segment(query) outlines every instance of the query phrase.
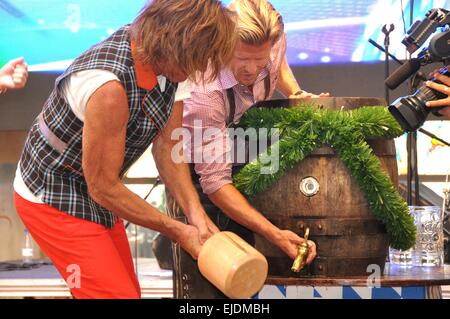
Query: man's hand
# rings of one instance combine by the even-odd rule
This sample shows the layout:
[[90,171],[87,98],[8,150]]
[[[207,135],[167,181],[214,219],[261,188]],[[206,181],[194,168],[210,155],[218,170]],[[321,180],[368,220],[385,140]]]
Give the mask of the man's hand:
[[314,98],[325,97],[329,97],[330,95],[330,93],[323,93],[323,92],[318,95],[304,91],[300,94],[296,95],[290,95],[289,97],[290,99],[307,98]]
[[[300,237],[292,231],[286,230],[280,230],[279,239],[275,242],[281,250],[282,249],[293,261],[297,255],[298,248],[297,250],[298,245],[304,242],[304,239]],[[310,249],[310,252],[306,261],[306,264],[310,264],[317,255],[316,246],[313,241],[308,240],[308,245]]]
[[189,225],[183,224],[184,225],[183,229],[181,233],[177,235],[177,241],[183,249],[187,252],[197,261],[202,245],[202,244],[199,240],[200,236],[197,228],[193,226]]
[[[210,200],[233,220],[254,232],[259,234],[278,247],[292,259],[294,260],[297,255],[297,246],[305,240],[289,230],[281,230],[270,222],[270,221],[250,205],[246,198],[232,184],[228,184],[223,186],[215,192],[209,195]],[[306,263],[312,262],[316,255],[316,246],[314,242],[308,240],[308,244],[311,250]]]
[[211,220],[204,210],[202,208],[194,213],[192,213],[187,216],[189,224],[195,226],[197,229],[200,242],[202,245],[210,237],[215,233],[219,232],[219,230],[215,224]]
[[19,58],[10,61],[0,69],[0,90],[9,89],[20,89],[24,87],[27,81],[28,72],[27,69],[27,65],[24,60],[24,58]]
[[426,105],[429,107],[438,107],[445,106],[447,107],[439,111],[440,113],[444,115],[450,119],[450,77],[437,73],[433,76],[443,84],[439,84],[432,81],[427,81],[426,84],[429,87],[446,95],[448,97],[441,99],[427,102]]
[[[318,95],[301,90],[299,85],[289,65],[285,56],[282,62],[279,73],[279,79],[277,83],[277,88],[284,96],[288,96],[290,99],[301,98],[309,98],[328,97],[331,95],[327,92],[328,93],[321,93]],[[286,42],[285,34],[283,41]],[[297,92],[297,95],[292,93]]]

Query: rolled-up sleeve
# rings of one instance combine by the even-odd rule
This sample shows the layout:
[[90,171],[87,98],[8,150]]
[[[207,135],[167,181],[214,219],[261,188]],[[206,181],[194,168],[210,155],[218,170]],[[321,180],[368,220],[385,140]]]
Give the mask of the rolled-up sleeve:
[[199,176],[202,189],[205,194],[211,194],[215,192],[225,185],[232,183],[232,173],[231,148],[229,138],[228,130],[226,126],[226,114],[224,98],[221,92],[217,91],[204,93],[192,92],[190,98],[184,101],[183,127],[189,131],[190,139],[185,145],[185,152],[190,161],[195,164],[195,171]]

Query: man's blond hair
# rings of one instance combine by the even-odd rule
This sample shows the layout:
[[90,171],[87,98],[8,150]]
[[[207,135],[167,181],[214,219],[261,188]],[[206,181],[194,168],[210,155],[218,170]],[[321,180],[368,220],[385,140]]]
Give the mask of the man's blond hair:
[[239,39],[246,44],[255,45],[261,45],[268,41],[274,43],[280,39],[284,32],[284,26],[282,18],[279,12],[277,12],[271,3],[265,0],[235,0],[229,5],[230,9],[236,11],[239,17],[238,20],[238,29]]
[[188,75],[192,79],[197,71],[205,72],[209,61],[212,73],[208,73],[211,80],[216,78],[222,66],[227,64],[231,60],[236,42],[236,15],[219,1],[215,0],[154,0],[145,6],[131,25],[131,38],[136,42],[138,57],[143,64],[157,65],[163,62],[169,62],[173,63]]

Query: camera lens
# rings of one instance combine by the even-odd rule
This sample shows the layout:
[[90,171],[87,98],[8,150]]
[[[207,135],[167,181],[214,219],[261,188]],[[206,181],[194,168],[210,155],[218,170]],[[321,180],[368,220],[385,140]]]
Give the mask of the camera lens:
[[[434,90],[424,85],[423,85],[412,95],[399,98],[389,106],[389,111],[401,126],[403,130],[408,132],[415,131],[423,125],[430,111],[437,110],[437,108],[431,109],[426,106],[426,102],[447,97],[444,94]],[[445,75],[449,74],[447,68],[443,68],[440,73]],[[440,82],[433,79],[434,82],[439,83]]]

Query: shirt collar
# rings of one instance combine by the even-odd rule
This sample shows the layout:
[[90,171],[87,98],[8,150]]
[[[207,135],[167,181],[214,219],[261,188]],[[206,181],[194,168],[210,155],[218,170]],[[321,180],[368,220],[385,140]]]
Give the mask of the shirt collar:
[[226,67],[221,70],[219,75],[222,88],[226,90],[227,89],[231,88],[239,84],[239,83],[236,79],[232,71],[229,67]]
[[152,90],[158,83],[156,75],[154,71],[150,65],[145,65],[139,62],[137,58],[137,54],[136,50],[137,50],[135,43],[131,40],[131,52],[135,67],[136,73],[137,85],[142,88],[148,91]]

